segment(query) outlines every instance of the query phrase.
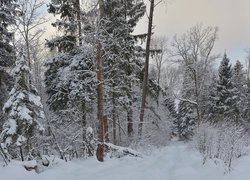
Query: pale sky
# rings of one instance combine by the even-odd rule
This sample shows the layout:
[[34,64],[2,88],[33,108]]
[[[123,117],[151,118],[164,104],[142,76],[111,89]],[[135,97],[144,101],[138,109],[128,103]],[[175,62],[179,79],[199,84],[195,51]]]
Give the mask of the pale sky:
[[[231,61],[235,61],[238,59],[243,63],[245,62],[245,58],[246,54],[243,50],[250,47],[250,0],[163,0],[168,3],[162,3],[156,7],[155,11],[153,24],[155,25],[154,36],[165,36],[171,39],[175,34],[180,35],[184,33],[190,28],[198,23],[202,23],[206,26],[215,26],[219,27],[219,33],[218,31],[219,38],[216,43],[214,49],[214,53],[218,54],[219,53],[223,54],[225,49]],[[145,16],[140,22],[135,32],[138,33],[147,33],[147,19]],[[47,35],[54,34],[49,22],[46,25],[48,30]],[[148,8],[149,5],[149,1],[145,0]]]
[[[250,47],[250,0],[169,0],[171,3],[163,3],[156,7],[155,11],[154,20],[155,30],[154,28],[155,35],[162,36],[166,36],[171,39],[175,34],[180,35],[185,32],[191,27],[199,23],[203,23],[206,26],[219,26],[219,39],[218,39],[214,49],[214,53],[222,53],[226,50],[229,57],[233,62],[238,59],[245,63],[245,55],[244,49]],[[137,32],[147,32],[147,20],[145,17],[140,23],[136,31]],[[148,7],[149,5],[148,1],[144,1],[148,3]]]

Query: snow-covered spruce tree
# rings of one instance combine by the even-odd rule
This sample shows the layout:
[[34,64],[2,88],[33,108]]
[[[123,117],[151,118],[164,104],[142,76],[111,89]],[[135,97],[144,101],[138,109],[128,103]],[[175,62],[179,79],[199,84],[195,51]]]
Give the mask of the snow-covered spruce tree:
[[79,42],[82,41],[83,37],[79,37],[79,30],[83,24],[82,22],[78,23],[78,16],[79,12],[74,9],[78,6],[77,5],[76,1],[60,1],[53,1],[49,8],[49,12],[55,15],[60,15],[61,20],[58,20],[54,23],[51,24],[63,34],[47,41],[47,45],[55,54],[50,60],[45,63],[48,68],[45,74],[46,78],[46,85],[49,98],[48,102],[51,108],[54,110],[62,109],[67,107],[67,103],[71,100],[80,102],[90,101],[93,90],[90,86],[93,86],[94,71],[93,54],[93,47],[87,42],[83,45]]
[[[65,151],[62,149],[73,149],[73,154],[77,154],[77,156],[82,156],[84,147],[82,147],[84,143],[87,120],[87,114],[91,109],[95,95],[96,79],[95,75],[93,43],[95,39],[93,35],[95,30],[93,26],[88,21],[87,17],[83,16],[84,13],[79,10],[79,1],[66,1],[62,0],[58,1],[52,1],[49,7],[49,12],[55,15],[60,15],[60,19],[51,24],[56,27],[62,34],[46,42],[48,46],[54,54],[46,63],[47,70],[45,73],[45,82],[48,95],[48,104],[58,117],[56,121],[51,122],[51,125],[57,128],[53,128],[57,135],[59,133],[61,138],[58,139],[58,143],[62,146],[60,151]],[[64,155],[70,152],[63,152]],[[66,126],[70,126],[70,128],[65,128]],[[76,141],[80,142],[82,143],[76,143]]]
[[234,87],[236,87],[239,91],[243,92],[243,88],[245,87],[243,87],[246,83],[246,74],[243,69],[243,66],[239,60],[237,60],[236,63],[233,68],[232,83],[233,81]]
[[132,118],[133,114],[132,105],[133,99],[132,88],[138,80],[137,73],[141,69],[139,59],[135,56],[136,42],[134,35],[131,34],[140,18],[145,14],[145,6],[143,1],[136,1],[132,0],[126,1],[118,1],[112,0],[110,1],[105,1],[105,10],[106,16],[101,22],[101,30],[100,37],[104,53],[103,55],[104,65],[104,85],[107,105],[106,114],[108,114],[108,119],[112,119],[113,137],[113,142],[117,144],[117,121],[119,112],[124,111],[125,109],[126,114],[124,114],[127,118],[127,132],[129,137],[131,137],[133,133],[133,125]]
[[230,119],[235,120],[238,109],[236,105],[236,100],[235,93],[236,91],[233,85],[232,81],[233,71],[229,59],[225,53],[221,62],[219,69],[219,76],[217,81],[215,85],[216,87],[216,95],[214,95],[210,97],[211,101],[211,105],[210,109],[212,110],[211,119],[214,123],[217,123],[226,121]]
[[126,77],[130,77],[127,80],[127,85],[126,92],[129,102],[128,100],[125,107],[127,111],[127,132],[129,137],[132,137],[134,132],[133,121],[133,99],[137,98],[133,95],[135,94],[133,90],[134,86],[133,82],[137,82],[139,78],[138,77],[139,72],[141,71],[142,67],[143,64],[141,62],[142,56],[138,50],[142,48],[140,46],[136,44],[138,39],[142,40],[142,39],[146,37],[146,34],[138,35],[132,35],[133,32],[139,20],[143,17],[146,12],[146,7],[143,0],[129,0],[127,1],[123,1],[125,2],[124,7],[125,5],[125,17],[127,21],[128,25],[128,30],[129,34],[126,39],[127,49],[125,52],[126,66],[125,71]]
[[189,139],[193,134],[194,127],[197,122],[197,118],[196,105],[197,105],[195,101],[194,102],[195,96],[195,90],[193,85],[192,84],[192,78],[191,80],[189,73],[191,73],[187,70],[185,70],[183,84],[181,92],[181,96],[180,101],[178,105],[178,114],[177,119],[174,123],[173,127],[174,127],[175,131],[179,133],[178,136],[180,140]]
[[215,100],[218,100],[217,85],[217,77],[214,73],[212,79],[210,86],[209,84],[209,92],[207,102],[206,118],[210,119],[213,118],[213,117],[216,112],[216,107],[215,109],[217,101]]
[[243,121],[242,116],[243,118],[243,113],[245,105],[246,98],[245,94],[246,88],[246,78],[245,73],[243,69],[243,65],[237,59],[236,63],[233,68],[232,82],[234,87],[234,91],[235,107],[235,121],[239,123],[242,123]]
[[248,79],[246,83],[245,90],[245,94],[244,92],[245,97],[243,109],[242,108],[243,113],[243,117],[246,124],[248,130],[250,127],[250,80]]
[[172,121],[172,135],[178,137],[180,136],[181,132],[181,118],[179,118],[177,110],[177,106],[175,100],[175,98],[169,94],[168,94],[164,102],[170,114]]
[[[35,94],[35,90],[30,88],[28,80],[30,70],[27,64],[26,55],[24,50],[22,49],[18,55],[15,67],[12,69],[11,74],[15,79],[15,83],[13,88],[10,93],[10,96],[8,100],[4,105],[3,109],[6,114],[8,118],[3,126],[3,130],[1,134],[1,145],[2,149],[8,149],[13,158],[21,157],[22,161],[27,158],[31,159],[38,155],[41,148],[41,143],[38,138],[39,134],[43,131],[42,121],[44,117],[43,107],[40,100],[40,97]],[[17,154],[18,149],[20,154]]]
[[11,88],[13,84],[13,81],[9,75],[6,71],[9,68],[13,65],[15,57],[15,52],[12,43],[14,33],[9,31],[9,27],[15,23],[16,9],[16,1],[14,0],[0,0],[0,93],[0,131],[2,130],[2,126],[5,118],[2,111],[3,103],[7,100],[8,96],[8,92]]
[[[68,1],[62,1],[53,1],[49,6],[48,12],[57,15],[62,15],[59,17],[63,20],[58,20],[51,25],[55,27],[63,32],[63,35],[55,37],[51,40],[47,41],[47,45],[51,50],[55,51],[56,55],[46,62],[47,71],[45,73],[45,82],[48,95],[49,96],[48,101],[50,108],[54,110],[59,109],[66,108],[67,103],[69,98],[68,97],[69,92],[68,91],[69,83],[62,82],[63,78],[63,73],[62,73],[65,69],[65,68],[69,66],[72,56],[69,52],[76,48],[76,33],[77,27],[76,20],[76,16],[73,9],[74,8],[72,2]],[[67,74],[65,78],[68,74],[68,71],[63,72]]]
[[184,140],[188,139],[193,135],[193,131],[195,126],[196,118],[194,108],[195,110],[195,105],[185,101],[181,101],[178,106],[178,115],[176,119],[176,121],[174,121],[175,133],[177,132],[180,140]]

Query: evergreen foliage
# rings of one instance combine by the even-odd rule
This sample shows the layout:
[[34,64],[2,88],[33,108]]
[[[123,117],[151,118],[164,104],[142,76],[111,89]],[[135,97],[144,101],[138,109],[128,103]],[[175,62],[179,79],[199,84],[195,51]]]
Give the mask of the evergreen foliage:
[[[211,55],[219,30],[215,27],[205,27],[201,24],[193,27],[179,38],[175,36],[173,40],[170,59],[166,67],[162,68],[166,51],[163,46],[150,49],[151,29],[146,33],[134,35],[134,31],[139,21],[146,14],[146,6],[143,0],[102,0],[86,2],[89,6],[86,10],[82,0],[52,0],[48,7],[48,12],[58,19],[51,25],[59,32],[54,37],[46,41],[46,47],[50,49],[49,58],[44,56],[46,69],[37,68],[42,62],[36,62],[37,58],[35,52],[40,51],[38,43],[41,33],[35,30],[39,25],[37,13],[29,14],[33,10],[28,1],[6,0],[0,0],[0,151],[1,159],[7,161],[11,159],[24,160],[37,160],[35,164],[47,155],[53,155],[67,161],[73,159],[97,155],[97,159],[102,161],[107,148],[107,156],[109,150],[118,152],[123,151],[119,156],[126,154],[138,156],[127,148],[119,147],[118,145],[138,146],[153,145],[157,146],[166,145],[172,136],[182,140],[198,139],[198,149],[204,156],[204,162],[209,158],[221,158],[229,167],[232,159],[242,154],[235,152],[242,148],[244,137],[250,129],[250,78],[247,79],[243,65],[238,60],[233,68],[225,52],[219,68],[213,67],[213,61],[219,57]],[[40,99],[32,85],[31,66],[34,61],[36,69],[35,76],[44,70],[45,88],[40,79],[35,82],[39,84]],[[25,49],[21,48],[14,38],[14,32],[10,32],[12,27],[18,28],[20,34],[31,31],[36,33],[26,33],[25,41],[29,43]],[[23,30],[23,24],[14,22],[20,14],[17,10],[22,1],[27,11],[19,16],[31,23],[38,22],[29,29]],[[149,79],[147,75],[149,58],[152,58],[152,66],[156,63],[157,71],[152,67]],[[148,27],[152,27],[152,8],[156,7],[152,0]],[[55,160],[45,157],[48,166]],[[146,52],[142,47],[147,36]],[[25,18],[27,13],[32,17],[30,21]],[[146,67],[142,66],[146,55]],[[162,80],[161,76],[164,72],[166,79]],[[158,54],[158,63],[153,61]],[[31,57],[29,51],[35,49]]]
[[245,89],[245,94],[244,92],[245,97],[242,110],[243,111],[243,115],[242,115],[247,125],[248,123],[247,128],[249,128],[250,126],[249,127],[250,119],[250,107],[249,109],[250,105],[250,81],[249,78],[246,82]]
[[214,118],[212,118],[214,122],[222,122],[231,118],[231,120],[237,120],[236,114],[238,114],[239,110],[237,106],[236,91],[236,89],[232,81],[233,75],[233,70],[231,66],[230,61],[226,54],[224,54],[224,55],[219,68],[219,76],[217,81],[215,85],[216,87],[216,92],[211,92],[213,93],[217,93],[211,95],[211,108]]
[[27,64],[24,50],[21,50],[17,58],[15,67],[12,69],[11,73],[15,80],[15,84],[9,95],[10,95],[9,99],[4,105],[3,109],[6,114],[8,118],[3,126],[3,130],[1,134],[1,145],[3,149],[10,148],[8,147],[16,148],[20,148],[24,147],[24,151],[20,150],[22,160],[24,160],[24,156],[32,155],[36,155],[39,151],[39,149],[34,149],[34,144],[37,143],[37,136],[40,131],[43,131],[42,122],[44,118],[43,106],[41,103],[40,97],[33,93],[36,90],[30,89],[28,77],[29,77],[30,70]]
[[45,76],[46,77],[45,81],[49,97],[48,102],[52,110],[56,110],[65,109],[73,101],[90,101],[93,97],[93,88],[95,75],[94,74],[94,68],[92,47],[86,44],[82,45],[78,43],[82,37],[78,37],[77,31],[78,27],[77,20],[77,12],[75,9],[76,5],[74,1],[57,1],[50,4],[49,8],[49,12],[56,15],[60,15],[61,20],[58,20],[54,23],[51,24],[64,34],[53,39],[48,41],[47,42],[47,46],[52,50],[58,52],[55,56],[51,57],[46,63],[47,69]]
[[193,134],[193,132],[195,124],[197,124],[197,115],[195,111],[196,111],[196,104],[193,104],[189,101],[194,101],[195,103],[195,90],[193,85],[192,84],[192,78],[191,80],[189,73],[191,73],[187,70],[185,70],[184,78],[183,83],[181,94],[181,99],[178,105],[178,115],[175,121],[174,122],[174,129],[178,129],[174,131],[176,132],[174,133],[178,132],[178,135],[180,139],[189,139]]
[[14,33],[10,31],[9,32],[9,27],[13,25],[15,22],[15,16],[17,13],[17,5],[15,0],[0,0],[0,93],[0,125],[1,127],[5,117],[2,113],[2,111],[3,103],[7,100],[8,96],[8,92],[11,88],[13,84],[13,81],[11,77],[6,71],[13,65],[15,57],[15,51],[13,45],[13,41]]
[[234,67],[233,68],[232,82],[234,87],[234,92],[235,106],[234,104],[235,112],[235,118],[236,122],[241,122],[243,121],[242,117],[244,109],[244,103],[246,100],[245,92],[246,90],[246,80],[245,73],[243,69],[243,65],[239,62],[241,61],[236,61],[236,63]]
[[118,117],[118,110],[125,110],[127,114],[128,128],[127,126],[128,136],[130,136],[133,132],[133,127],[132,118],[133,114],[132,105],[135,98],[133,88],[138,86],[139,78],[138,76],[142,68],[141,57],[139,52],[137,51],[138,47],[136,43],[135,35],[132,34],[138,21],[144,14],[146,9],[143,1],[130,0],[126,1],[118,0],[119,1],[112,0],[110,1],[104,1],[105,9],[105,17],[100,22],[100,30],[98,37],[101,43],[103,54],[102,58],[103,60],[104,76],[105,82],[104,80],[105,101],[107,105],[105,110],[108,118],[113,120],[113,140],[115,144],[116,130],[116,124]]

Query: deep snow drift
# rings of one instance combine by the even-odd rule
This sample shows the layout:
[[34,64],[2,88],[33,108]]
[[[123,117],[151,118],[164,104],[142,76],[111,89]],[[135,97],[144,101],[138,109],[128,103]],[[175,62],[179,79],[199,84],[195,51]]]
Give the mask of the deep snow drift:
[[22,167],[20,162],[13,162],[6,167],[0,167],[0,180],[76,180],[150,180],[237,180],[235,179],[244,180],[249,180],[250,176],[250,156],[245,156],[240,158],[233,163],[233,170],[229,173],[225,173],[225,168],[221,161],[210,160],[204,165],[202,165],[202,156],[196,151],[184,144],[173,144],[159,150],[155,150],[150,156],[145,155],[143,158],[125,157],[119,159],[115,158],[106,158],[104,163],[98,162],[94,157],[87,160],[80,160],[72,161],[67,163],[61,162],[54,166],[39,174],[37,174],[33,171],[29,172]]

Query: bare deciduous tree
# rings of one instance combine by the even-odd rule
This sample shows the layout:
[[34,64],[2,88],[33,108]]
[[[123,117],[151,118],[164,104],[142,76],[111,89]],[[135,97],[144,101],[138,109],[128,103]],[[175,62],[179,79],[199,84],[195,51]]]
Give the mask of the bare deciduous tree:
[[155,64],[156,72],[156,78],[157,84],[161,84],[160,81],[161,81],[162,69],[165,62],[166,64],[167,58],[168,46],[168,42],[167,38],[163,37],[156,37],[152,38],[151,48],[154,52],[155,49],[155,53],[152,54],[153,64],[154,66]]
[[201,119],[201,97],[204,87],[205,82],[209,79],[209,68],[211,67],[211,63],[219,56],[214,56],[211,54],[217,37],[218,27],[205,27],[204,28],[202,24],[198,24],[190,29],[187,33],[184,34],[180,37],[174,36],[173,48],[174,56],[177,57],[178,61],[184,68],[184,70],[188,71],[189,76],[192,81],[190,86],[194,89],[194,99],[189,99],[195,102],[196,106],[196,112],[198,123],[200,123]]
[[31,50],[32,43],[37,41],[43,34],[44,30],[40,27],[49,20],[44,17],[45,16],[41,16],[41,7],[45,5],[45,1],[43,0],[18,0],[19,7],[21,12],[21,15],[17,17],[17,22],[16,27],[19,33],[22,38],[23,42],[26,47],[27,51],[27,56],[29,65],[31,68],[31,54],[30,50]]

